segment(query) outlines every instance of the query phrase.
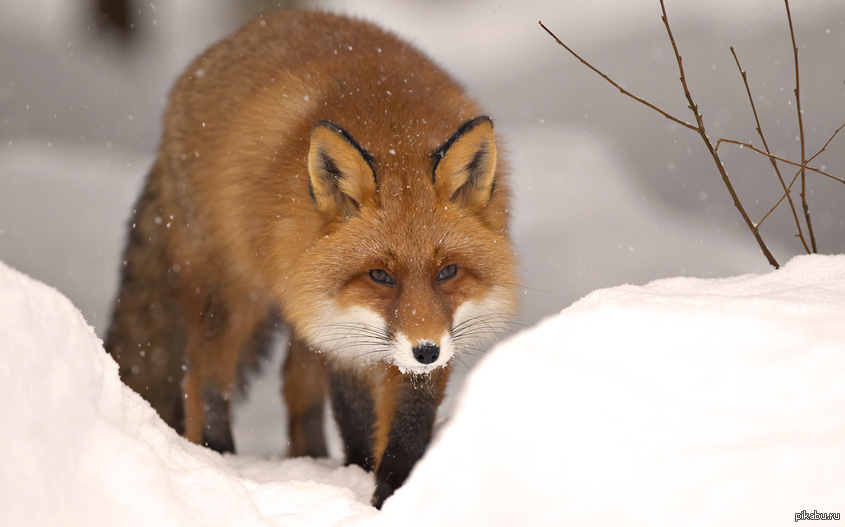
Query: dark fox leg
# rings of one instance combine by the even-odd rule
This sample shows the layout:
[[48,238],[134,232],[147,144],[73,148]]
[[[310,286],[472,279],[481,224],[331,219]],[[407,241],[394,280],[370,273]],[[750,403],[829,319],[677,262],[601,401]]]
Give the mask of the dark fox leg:
[[171,215],[162,208],[162,163],[158,160],[150,174],[131,221],[120,286],[105,344],[106,349],[119,364],[121,379],[149,402],[169,425],[194,442],[204,444],[219,451],[232,451],[234,447],[230,423],[230,400],[237,387],[237,374],[244,357],[250,357],[262,339],[256,339],[256,335],[264,334],[273,314],[266,299],[256,301],[254,291],[222,289],[207,284],[229,283],[212,274],[216,268],[215,262],[195,261],[194,265],[178,264],[169,252],[167,242],[176,226],[170,224]]
[[205,423],[202,433],[201,444],[218,452],[222,453],[226,452],[231,453],[235,452],[234,440],[231,427],[231,398],[229,394],[221,390],[216,390],[207,386],[203,393],[203,411]]
[[323,427],[324,423],[324,407],[328,385],[326,367],[323,359],[310,349],[294,335],[291,339],[282,372],[282,393],[288,412],[288,428],[290,441],[288,453],[289,457],[309,456],[314,457],[326,457],[327,453]]
[[[249,367],[255,366],[256,358],[265,352],[269,342],[270,328],[275,324],[276,318],[268,315],[267,319],[256,321],[250,334],[249,330],[239,332],[227,327],[224,331],[230,334],[235,334],[234,338],[230,336],[219,341],[246,339],[239,353],[225,353],[225,367],[220,368],[220,361],[209,360],[204,357],[214,357],[216,353],[207,351],[196,369],[201,375],[192,374],[187,376],[184,388],[185,404],[189,404],[190,394],[194,393],[192,384],[200,379],[201,411],[203,422],[200,444],[219,452],[235,452],[235,447],[231,422],[231,403],[234,393],[244,386],[243,370]],[[206,331],[205,335],[208,342],[202,343],[213,347],[213,339],[221,330],[212,328],[218,325],[205,322]],[[224,309],[216,312],[218,322],[223,321],[225,326],[232,325]],[[239,361],[236,366],[237,370],[233,375],[231,371],[233,356]],[[209,374],[207,362],[213,368]]]
[[248,292],[220,289],[197,285],[211,280],[196,281],[183,270],[182,278],[188,286],[183,288],[183,293],[186,328],[186,345],[187,369],[182,387],[186,438],[220,452],[234,452],[235,448],[231,430],[231,400],[239,385],[239,371],[245,357],[253,357],[257,346],[261,346],[266,340],[260,337],[265,334],[269,323],[273,320],[272,311],[266,304],[252,301]]
[[347,464],[356,464],[368,471],[372,471],[375,466],[375,459],[373,453],[375,424],[376,420],[375,407],[370,388],[365,379],[353,373],[337,370],[329,365],[329,382],[332,407],[344,444]]
[[392,396],[384,397],[377,405],[377,428],[375,454],[377,464],[375,472],[376,480],[376,488],[372,500],[373,505],[380,509],[387,498],[404,483],[413,467],[424,453],[431,439],[438,406],[442,400],[450,372],[448,366],[424,376],[413,376],[401,374],[397,371],[390,375],[386,375],[383,382],[387,381],[391,385],[382,385],[383,390],[393,390]]
[[176,299],[176,276],[171,270],[168,256],[165,249],[163,232],[165,228],[160,201],[160,191],[155,174],[151,172],[144,190],[137,203],[129,227],[129,235],[123,258],[122,277],[109,328],[105,340],[105,349],[117,361],[122,381],[145,398],[168,424],[179,432],[183,432],[181,384],[183,378],[185,335],[181,310]]

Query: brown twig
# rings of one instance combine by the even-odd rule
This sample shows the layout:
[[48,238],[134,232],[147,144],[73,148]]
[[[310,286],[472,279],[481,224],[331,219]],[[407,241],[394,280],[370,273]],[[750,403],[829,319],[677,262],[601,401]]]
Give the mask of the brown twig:
[[[757,224],[758,228],[766,220],[792,191],[792,187],[795,183],[803,170],[811,170],[841,183],[845,184],[845,180],[840,179],[820,170],[810,167],[798,164],[761,151],[748,144],[737,141],[732,141],[728,139],[720,139],[716,143],[716,151],[721,143],[732,143],[748,148],[766,156],[773,162],[779,160],[794,166],[799,167],[782,196],[763,217]],[[833,140],[840,131],[845,128],[845,124],[836,129],[821,149],[806,162],[810,163],[822,153]],[[805,242],[803,248],[810,252]]]
[[[791,191],[793,185],[797,179],[800,173],[800,169],[793,178],[788,186],[786,191],[761,219],[757,224],[759,228],[765,221],[774,211],[787,197]],[[809,250],[806,251],[809,253]],[[805,246],[806,249],[806,243]]]
[[752,222],[741,203],[726,172],[718,154],[707,136],[702,117],[689,91],[683,67],[682,60],[669,25],[663,0],[659,0],[663,14],[662,19],[667,30],[679,67],[681,83],[690,108],[694,114],[697,125],[693,125],[673,116],[667,112],[627,91],[605,74],[581,57],[561,40],[541,22],[539,24],[556,42],[579,61],[619,90],[619,91],[675,122],[698,133],[704,141],[731,196],[736,207],[761,249],[769,264],[778,269],[779,265],[760,236],[757,225]]
[[[789,202],[798,231],[797,235],[807,252],[817,252],[817,248],[806,197],[806,171],[812,171],[841,183],[845,184],[845,179],[841,179],[808,165],[825,150],[843,128],[844,124],[834,131],[823,147],[814,155],[807,160],[803,120],[803,114],[801,109],[798,53],[788,0],[785,0],[794,55],[796,80],[794,92],[797,100],[801,149],[801,163],[792,162],[772,154],[765,138],[749,86],[746,73],[742,68],[733,47],[731,51],[742,76],[755,120],[757,131],[762,141],[765,150],[761,150],[747,143],[728,139],[719,139],[714,147],[707,135],[702,115],[690,92],[683,65],[683,60],[678,48],[667,17],[664,0],[660,0],[662,20],[670,40],[677,63],[682,87],[690,109],[695,117],[695,125],[678,118],[626,90],[567,46],[550,30],[540,21],[540,26],[561,46],[574,57],[625,95],[648,107],[674,122],[698,133],[705,144],[737,209],[769,262],[776,269],[779,265],[765,244],[759,232],[760,226],[785,199]],[[754,223],[747,214],[735,190],[719,156],[718,151],[722,143],[735,144],[753,151],[769,158],[780,182],[784,193],[775,205],[765,214],[760,222]],[[807,230],[810,236],[811,248],[807,245],[797,211],[791,196],[791,189],[799,177],[801,178],[801,195]],[[797,167],[798,171],[787,186],[778,166],[778,161]]]
[[556,42],[583,64],[601,77],[606,81],[616,88],[623,94],[629,97],[659,113],[670,120],[693,131],[697,131],[697,127],[672,115],[653,104],[631,93],[621,86],[580,56],[573,50],[564,43],[548,28],[540,20],[539,24]]
[[[831,143],[840,131],[845,127],[845,123],[839,127],[839,128],[835,130],[831,136],[819,151],[808,159],[807,162],[808,163],[812,162],[813,160],[826,150],[827,146]],[[845,180],[833,177],[834,176],[829,176],[838,181],[845,183]]]
[[[795,86],[794,93],[796,101],[799,130],[801,161],[802,166],[806,164],[805,147],[805,137],[803,125],[803,114],[801,106],[800,89],[800,83],[798,51],[790,9],[788,0],[784,0],[785,4],[793,50],[795,71]],[[801,190],[800,194],[802,201],[802,205],[808,232],[810,239],[813,253],[817,253],[817,248],[808,204],[806,196],[806,172],[802,168],[801,175]]]
[[[778,166],[776,159],[772,156],[764,134],[762,129],[752,94],[749,86],[746,72],[741,66],[735,50],[732,45],[730,49],[742,78],[744,84],[756,125],[756,129],[760,137],[767,155],[774,169],[778,179],[784,191],[784,195],[773,208],[757,224],[759,227],[777,206],[786,198],[791,209],[797,230],[797,236],[800,240],[806,252],[809,253],[810,249],[807,245],[798,215],[793,202],[790,191],[785,182]],[[718,140],[716,147],[717,152],[721,141],[722,140]]]
[[671,29],[665,9],[664,0],[660,0],[662,19],[672,46],[678,66],[682,86],[690,108],[694,114],[698,125],[696,130],[705,144],[739,213],[753,235],[769,264],[778,269],[779,265],[760,235],[758,225],[751,220],[744,208],[734,188],[719,156],[707,135],[702,116],[689,90],[683,67],[683,62]]
[[[807,166],[806,164],[812,161],[818,154],[809,159],[803,164],[791,161],[777,156],[765,151],[759,149],[748,143],[730,139],[720,138],[717,142],[716,148],[717,152],[722,143],[732,144],[747,148],[772,160],[779,161],[799,168],[799,176],[803,170],[811,171],[839,182],[845,184],[845,180],[832,175],[814,167]],[[842,129],[845,125],[843,125],[835,132],[831,139]],[[819,154],[825,150],[824,146]],[[831,142],[829,140],[825,147]]]

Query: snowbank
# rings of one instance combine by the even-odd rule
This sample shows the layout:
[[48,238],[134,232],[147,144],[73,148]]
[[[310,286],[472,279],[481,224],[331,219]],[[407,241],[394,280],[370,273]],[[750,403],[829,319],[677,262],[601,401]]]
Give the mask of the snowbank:
[[[332,525],[345,518],[375,513],[368,503],[373,486],[364,470],[327,461],[303,463],[297,460],[275,463],[239,459],[231,467],[222,456],[183,440],[164,424],[144,400],[119,382],[116,364],[104,351],[100,340],[78,311],[62,294],[13,270],[0,262],[0,421],[5,443],[0,459],[0,505],[3,526],[102,526]],[[267,476],[281,470],[283,474],[268,481]]]
[[328,460],[270,460],[218,455],[184,441],[164,425],[145,402],[119,382],[116,367],[76,308],[56,291],[0,264],[0,422],[6,443],[0,458],[0,504],[4,525],[528,525],[570,524],[611,525],[772,525],[790,523],[799,511],[843,512],[845,460],[845,256],[798,257],[778,272],[725,279],[666,278],[642,287],[624,286],[596,291],[554,317],[497,347],[468,378],[455,414],[409,479],[379,514],[367,505],[372,483],[364,471]]
[[387,503],[379,520],[383,525],[778,525],[791,523],[799,511],[842,512],[845,489],[845,317],[845,257],[798,257],[778,272],[725,279],[674,278],[655,281],[645,287],[623,286],[594,292],[544,323],[511,339],[488,356],[468,380],[454,419],[405,486]]

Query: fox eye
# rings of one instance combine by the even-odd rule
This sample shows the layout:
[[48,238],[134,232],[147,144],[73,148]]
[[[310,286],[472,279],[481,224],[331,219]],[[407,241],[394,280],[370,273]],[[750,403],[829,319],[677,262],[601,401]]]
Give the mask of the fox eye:
[[456,264],[450,264],[440,270],[436,277],[436,282],[441,283],[447,281],[455,277],[457,273],[458,267]]
[[369,271],[369,275],[374,282],[390,286],[394,286],[396,283],[395,279],[388,273],[384,270],[380,269],[374,269]]

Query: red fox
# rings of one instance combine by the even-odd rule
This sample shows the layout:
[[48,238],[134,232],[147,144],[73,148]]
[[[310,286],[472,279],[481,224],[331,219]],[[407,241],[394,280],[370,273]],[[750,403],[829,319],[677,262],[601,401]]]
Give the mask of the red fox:
[[373,503],[377,508],[402,484],[430,441],[434,420],[454,361],[502,332],[517,310],[515,255],[508,233],[508,185],[492,122],[449,76],[411,45],[367,22],[320,12],[279,12],[258,18],[196,59],[176,83],[168,101],[159,151],[131,219],[120,287],[105,347],[119,363],[122,379],[151,403],[165,421],[190,440],[220,451],[235,451],[230,428],[230,398],[242,384],[239,372],[263,347],[272,328],[283,320],[293,333],[283,369],[283,393],[289,411],[290,455],[326,455],[322,411],[328,394],[344,442],[346,460],[376,473]]

